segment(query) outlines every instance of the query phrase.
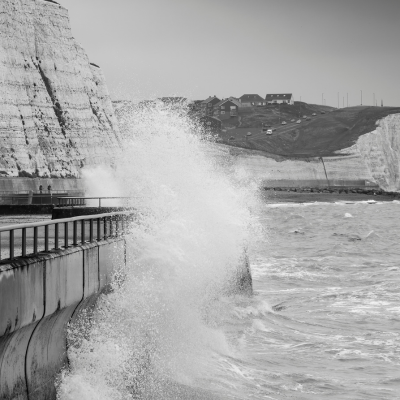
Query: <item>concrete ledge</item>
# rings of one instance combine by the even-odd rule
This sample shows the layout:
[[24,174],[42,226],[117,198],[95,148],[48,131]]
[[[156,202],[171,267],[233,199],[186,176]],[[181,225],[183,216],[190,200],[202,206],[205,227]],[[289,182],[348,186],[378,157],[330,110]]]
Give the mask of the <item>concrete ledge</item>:
[[52,220],[56,219],[69,218],[80,216],[106,213],[135,210],[133,208],[119,207],[91,207],[81,206],[73,207],[67,206],[69,207],[56,207],[52,209]]
[[352,194],[378,195],[388,196],[395,198],[400,198],[400,192],[388,192],[382,189],[363,187],[364,188],[356,187],[264,187],[264,190],[268,190],[286,192],[309,193],[313,193]]
[[53,209],[55,205],[0,205],[0,215],[5,215],[26,214],[52,214]]

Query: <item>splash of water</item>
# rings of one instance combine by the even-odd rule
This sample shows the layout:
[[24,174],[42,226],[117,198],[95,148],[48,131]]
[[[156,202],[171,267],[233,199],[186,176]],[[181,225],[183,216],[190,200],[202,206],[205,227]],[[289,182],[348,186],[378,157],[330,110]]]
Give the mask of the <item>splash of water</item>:
[[113,292],[99,299],[96,309],[91,317],[83,315],[77,324],[69,328],[69,356],[71,369],[62,373],[58,390],[58,400],[93,399],[169,398],[167,392],[171,390],[171,398],[189,398],[181,389],[202,387],[215,372],[215,361],[219,354],[230,354],[231,348],[219,324],[224,307],[216,306],[231,281],[243,256],[243,249],[249,246],[249,237],[259,233],[253,220],[251,209],[258,206],[254,187],[244,186],[236,178],[234,166],[221,155],[212,139],[203,134],[197,125],[185,116],[182,110],[160,104],[136,110],[126,125],[125,150],[120,154],[115,176],[121,193],[132,198],[130,205],[138,209],[137,220],[132,225],[127,241],[130,263],[121,275],[124,279],[116,279]]

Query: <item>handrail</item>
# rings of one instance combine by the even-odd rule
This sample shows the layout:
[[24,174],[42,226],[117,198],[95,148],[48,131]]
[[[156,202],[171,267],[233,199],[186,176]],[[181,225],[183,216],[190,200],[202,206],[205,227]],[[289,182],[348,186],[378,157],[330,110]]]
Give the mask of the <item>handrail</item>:
[[[38,255],[41,251],[50,252],[50,242],[54,241],[54,250],[71,247],[86,243],[90,243],[112,237],[118,237],[124,235],[126,232],[127,225],[133,213],[132,211],[122,211],[120,212],[115,212],[89,215],[32,223],[12,225],[0,227],[0,261],[15,259],[16,243],[15,232],[21,230],[21,240],[20,244],[22,257],[28,256],[27,245],[28,239],[33,239],[32,245],[33,249],[32,255]],[[2,254],[4,250],[2,233],[8,232],[8,241],[7,246],[9,253],[9,258],[2,258]],[[33,237],[27,237],[27,229],[33,229]],[[44,228],[44,236],[39,237],[39,228]],[[60,224],[64,224],[64,232],[60,236]],[[54,232],[50,240],[50,227],[54,227]],[[72,223],[72,230],[70,234],[69,230],[69,224]],[[88,236],[86,230],[87,222],[89,226]],[[39,250],[39,244],[42,244],[43,250]],[[60,247],[60,242],[63,238],[63,245]],[[44,243],[38,243],[42,240]],[[77,226],[80,225],[80,230]],[[80,240],[77,239],[80,235]]]

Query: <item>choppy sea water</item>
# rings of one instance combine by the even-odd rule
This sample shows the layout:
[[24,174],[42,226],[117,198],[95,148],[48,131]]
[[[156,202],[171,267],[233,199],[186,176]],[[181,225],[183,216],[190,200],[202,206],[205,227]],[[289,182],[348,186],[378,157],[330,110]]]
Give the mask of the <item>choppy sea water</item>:
[[230,335],[232,340],[237,342],[238,355],[230,362],[232,385],[238,389],[238,399],[375,399],[400,399],[400,203],[356,204],[279,205],[266,207],[259,217],[269,229],[269,242],[258,247],[253,255],[252,262],[255,296],[246,306],[237,307],[237,319]]
[[[235,167],[235,161],[217,153],[215,146],[178,112],[158,106],[134,114],[131,122],[131,140],[127,140],[114,171],[96,170],[90,174],[92,182],[98,176],[96,188],[107,185],[107,175],[119,192],[111,194],[133,197],[133,205],[138,212],[127,239],[127,266],[116,275],[112,292],[100,297],[93,314],[84,314],[69,330],[69,367],[61,374],[58,384],[58,400],[111,400],[140,399],[146,400],[237,399],[400,399],[400,257],[399,202],[376,204],[272,204],[274,199],[262,198],[257,184],[248,173]],[[226,289],[243,257],[244,250],[248,254],[253,275],[254,295],[249,297]]]

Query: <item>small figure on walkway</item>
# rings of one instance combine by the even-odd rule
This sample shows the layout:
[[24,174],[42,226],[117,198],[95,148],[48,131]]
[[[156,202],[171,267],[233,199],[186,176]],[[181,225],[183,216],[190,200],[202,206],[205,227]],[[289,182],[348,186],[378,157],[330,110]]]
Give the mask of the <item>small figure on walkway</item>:
[[39,189],[40,194],[42,194],[43,190],[43,186],[41,185],[40,184]]
[[48,189],[47,187],[49,194],[51,194],[52,189],[51,185],[48,185]]

